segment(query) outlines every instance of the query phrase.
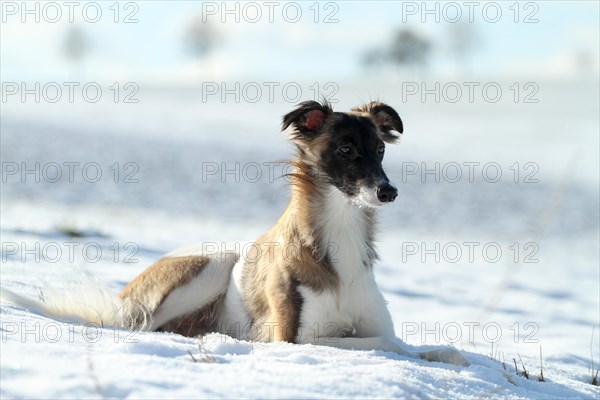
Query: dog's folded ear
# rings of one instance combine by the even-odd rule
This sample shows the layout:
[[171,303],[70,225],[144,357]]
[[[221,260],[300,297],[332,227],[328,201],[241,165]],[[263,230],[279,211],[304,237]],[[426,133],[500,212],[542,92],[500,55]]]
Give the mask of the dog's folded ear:
[[306,101],[299,104],[297,108],[283,117],[282,130],[286,130],[289,126],[293,124],[296,130],[296,133],[304,137],[314,137],[318,134],[326,119],[333,111],[330,105],[325,100],[322,104],[315,101]]
[[353,109],[353,111],[367,113],[371,115],[382,134],[382,138],[385,142],[393,143],[400,137],[392,132],[395,131],[401,134],[403,133],[403,123],[397,112],[392,107],[380,102],[376,101],[369,103]]

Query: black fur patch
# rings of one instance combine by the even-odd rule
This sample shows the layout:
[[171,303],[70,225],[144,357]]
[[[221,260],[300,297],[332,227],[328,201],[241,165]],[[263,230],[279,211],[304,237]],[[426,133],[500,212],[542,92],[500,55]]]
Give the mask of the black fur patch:
[[[383,154],[379,154],[379,150],[384,144],[374,123],[370,118],[342,113],[334,113],[327,121],[323,129],[330,137],[327,147],[321,156],[319,169],[323,171],[333,185],[349,196],[354,196],[358,194],[360,184],[369,187],[373,187],[380,182],[388,180],[382,166]],[[341,151],[342,147],[350,149],[347,154]]]

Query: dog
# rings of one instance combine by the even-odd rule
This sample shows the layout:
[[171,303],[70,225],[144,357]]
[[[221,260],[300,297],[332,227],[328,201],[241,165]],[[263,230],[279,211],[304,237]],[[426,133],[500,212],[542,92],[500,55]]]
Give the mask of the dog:
[[345,349],[390,351],[405,356],[462,365],[469,364],[457,349],[445,348],[416,353],[409,351],[408,346],[395,336],[393,322],[385,300],[375,281],[374,265],[378,258],[375,246],[376,208],[394,201],[399,193],[386,175],[382,166],[386,145],[397,142],[404,129],[402,120],[393,108],[381,102],[371,102],[346,112],[335,112],[328,102],[305,101],[284,116],[282,127],[298,150],[290,176],[291,198],[288,206],[274,226],[254,242],[246,254],[242,255],[238,248],[210,253],[202,244],[181,249],[168,254],[149,267],[125,287],[114,302],[104,302],[102,306],[86,307],[76,304],[40,303],[2,288],[2,298],[55,317],[75,316],[85,321],[113,321],[129,329],[173,332],[188,336],[219,332],[240,340],[326,345]]

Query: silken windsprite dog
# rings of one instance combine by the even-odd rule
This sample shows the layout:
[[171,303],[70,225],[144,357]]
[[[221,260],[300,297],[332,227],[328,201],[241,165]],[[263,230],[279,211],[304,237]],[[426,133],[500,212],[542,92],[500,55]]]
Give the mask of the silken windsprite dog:
[[395,143],[403,131],[403,123],[394,108],[380,102],[371,102],[346,113],[335,112],[327,102],[306,101],[283,117],[283,130],[287,130],[298,150],[291,176],[291,197],[289,205],[275,225],[255,242],[246,255],[232,250],[209,253],[200,245],[177,250],[166,255],[144,271],[123,289],[117,299],[95,301],[50,299],[44,303],[2,289],[2,298],[53,317],[75,316],[82,320],[105,324],[113,322],[130,329],[176,332],[190,337],[216,331],[243,340],[270,342],[310,343],[347,349],[392,351],[402,355],[462,365],[469,365],[459,351],[449,347],[417,353],[410,352],[402,341],[395,337],[393,323],[386,302],[375,281],[373,267],[378,257],[374,246],[376,208],[394,201],[398,194],[381,167],[386,143]]

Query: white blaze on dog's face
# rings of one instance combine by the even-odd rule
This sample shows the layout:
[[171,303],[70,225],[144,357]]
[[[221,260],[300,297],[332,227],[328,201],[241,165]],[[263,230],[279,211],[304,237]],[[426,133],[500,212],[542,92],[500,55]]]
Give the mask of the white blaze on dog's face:
[[394,143],[399,138],[392,131],[403,133],[403,124],[396,111],[383,103],[373,102],[354,109],[349,113],[334,112],[327,104],[322,105],[315,102],[305,102],[297,109],[284,117],[284,129],[293,123],[297,129],[291,136],[300,150],[302,159],[318,170],[320,177],[325,179],[358,205],[373,207],[394,201],[397,196],[397,189],[391,184],[382,167],[382,162],[385,152],[385,143]]

